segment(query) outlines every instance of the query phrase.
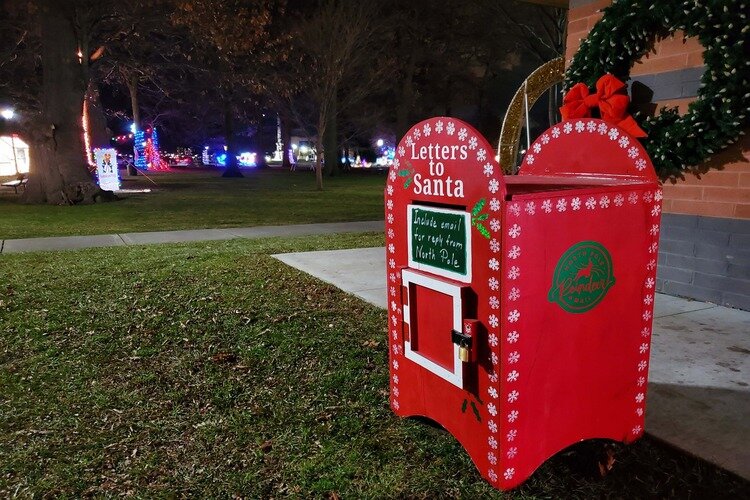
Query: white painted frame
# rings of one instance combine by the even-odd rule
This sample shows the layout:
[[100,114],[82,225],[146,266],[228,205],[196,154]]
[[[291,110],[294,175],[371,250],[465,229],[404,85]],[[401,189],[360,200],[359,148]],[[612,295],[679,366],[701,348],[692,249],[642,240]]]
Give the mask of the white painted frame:
[[[409,327],[411,337],[413,329],[411,325],[411,311],[410,306],[415,298],[411,296],[410,285],[412,284],[424,287],[450,296],[453,300],[453,320],[452,329],[459,332],[463,331],[462,287],[427,275],[404,269],[402,273],[402,283],[409,295],[408,304],[403,306],[403,320]],[[411,342],[404,340],[404,353],[405,357],[438,376],[456,386],[463,389],[463,363],[459,357],[459,346],[453,343],[453,355],[454,365],[451,371],[423,356],[419,352],[412,349]],[[451,342],[449,332],[445,332],[446,338]]]
[[[435,274],[459,281],[467,283],[471,282],[472,274],[472,257],[471,224],[470,213],[459,210],[441,208],[429,206],[408,204],[407,210],[408,264],[411,268],[429,272]],[[418,209],[463,216],[466,247],[466,275],[446,270],[426,264],[414,261],[412,257],[412,227],[413,213],[414,209]]]

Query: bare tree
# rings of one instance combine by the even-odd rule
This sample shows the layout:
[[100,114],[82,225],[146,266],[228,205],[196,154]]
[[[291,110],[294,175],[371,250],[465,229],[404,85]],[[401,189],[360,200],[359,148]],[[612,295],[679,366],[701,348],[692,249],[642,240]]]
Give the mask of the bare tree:
[[[323,167],[321,154],[324,150],[323,143],[325,137],[335,137],[335,121],[340,109],[345,109],[356,104],[383,82],[384,76],[379,70],[378,59],[382,45],[378,45],[382,31],[378,29],[377,12],[372,3],[341,0],[324,0],[311,15],[305,18],[300,27],[298,39],[301,49],[306,55],[306,67],[310,70],[302,90],[317,110],[317,140],[316,183],[319,190],[323,189]],[[338,156],[335,147],[337,143],[334,138],[334,151],[325,150],[325,154],[335,160]]]

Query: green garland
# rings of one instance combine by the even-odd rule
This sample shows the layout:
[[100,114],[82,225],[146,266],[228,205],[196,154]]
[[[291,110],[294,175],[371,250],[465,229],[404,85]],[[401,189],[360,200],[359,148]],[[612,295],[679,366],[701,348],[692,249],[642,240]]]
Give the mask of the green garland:
[[638,121],[649,136],[641,141],[651,157],[660,178],[674,182],[688,172],[698,175],[708,170],[703,163],[714,154],[736,141],[750,123],[750,30],[747,17],[748,5],[744,0],[714,0],[664,1],[614,0],[612,5],[603,10],[604,15],[582,43],[566,73],[566,89],[580,81],[592,87],[598,78],[608,72],[624,81],[628,79],[631,66],[653,48],[653,41],[681,29],[688,36],[697,37],[704,48],[705,69],[697,99],[690,104],[686,115],[680,116],[676,108],[663,108],[658,116]]

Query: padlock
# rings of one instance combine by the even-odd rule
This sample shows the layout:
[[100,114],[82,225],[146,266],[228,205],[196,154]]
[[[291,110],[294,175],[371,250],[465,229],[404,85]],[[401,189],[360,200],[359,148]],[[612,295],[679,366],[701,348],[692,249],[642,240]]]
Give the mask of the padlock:
[[460,361],[464,362],[468,362],[470,358],[470,352],[468,347],[464,346],[459,346],[459,357]]

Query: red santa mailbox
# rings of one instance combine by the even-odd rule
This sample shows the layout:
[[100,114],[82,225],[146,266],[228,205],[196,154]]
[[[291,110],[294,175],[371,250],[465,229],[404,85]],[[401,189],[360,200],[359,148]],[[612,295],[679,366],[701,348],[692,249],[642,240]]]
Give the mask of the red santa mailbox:
[[399,416],[422,415],[439,423],[461,442],[482,475],[496,488],[509,489],[525,481],[543,461],[571,444],[590,438],[608,438],[628,443],[642,436],[656,272],[661,193],[651,162],[641,145],[619,128],[597,119],[568,120],[549,129],[536,140],[523,160],[520,176],[503,176],[490,145],[474,128],[456,119],[441,116],[416,124],[399,143],[385,192],[391,406]]

